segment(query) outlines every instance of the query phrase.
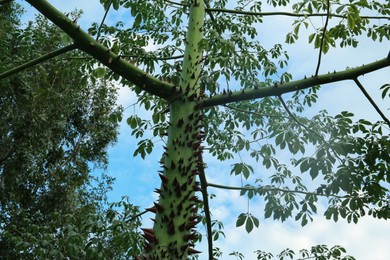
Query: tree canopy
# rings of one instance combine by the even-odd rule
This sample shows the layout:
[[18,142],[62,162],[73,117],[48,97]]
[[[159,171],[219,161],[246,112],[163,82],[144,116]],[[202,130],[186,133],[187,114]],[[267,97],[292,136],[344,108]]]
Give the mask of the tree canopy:
[[[382,59],[365,64],[350,64],[346,69],[323,71],[326,56],[335,48],[350,50],[359,46],[361,40],[370,47],[370,41],[388,43],[390,39],[390,5],[385,1],[332,1],[328,0],[291,2],[286,0],[252,1],[201,0],[175,1],[160,0],[148,1],[114,0],[100,1],[107,12],[129,10],[132,21],[117,20],[114,24],[106,23],[105,18],[84,30],[72,19],[44,0],[26,0],[71,38],[69,46],[51,46],[59,53],[76,48],[87,54],[81,61],[73,61],[88,67],[94,83],[115,81],[129,88],[137,94],[139,104],[152,112],[151,120],[135,114],[127,119],[133,135],[140,140],[134,154],[144,158],[153,151],[155,140],[162,140],[165,145],[161,163],[161,187],[155,190],[160,197],[148,211],[156,214],[154,228],[144,228],[145,248],[139,259],[185,259],[198,253],[195,243],[202,238],[196,227],[201,220],[206,225],[210,259],[220,256],[212,240],[218,238],[220,223],[210,217],[209,188],[236,189],[249,199],[260,196],[264,202],[264,217],[282,221],[292,218],[304,225],[313,219],[319,200],[326,205],[325,218],[337,221],[340,217],[355,223],[364,215],[385,219],[390,218],[390,205],[388,185],[390,179],[389,120],[367,91],[361,80],[363,76],[390,66],[390,53],[384,53]],[[348,110],[332,116],[324,110],[310,116],[310,108],[320,99],[319,90],[331,84],[339,84],[346,80],[352,81],[374,108],[381,120],[374,121],[369,118],[357,119]],[[299,73],[289,67],[290,63],[288,49],[305,36],[311,47],[317,50],[317,59],[311,71]],[[230,174],[240,176],[243,180],[240,188],[207,181],[207,165],[204,160],[205,155],[220,161],[232,162]],[[281,40],[273,35],[262,35],[264,20],[285,16],[292,17],[290,30]],[[338,258],[345,250],[341,248],[312,247],[312,251],[300,251],[301,257],[321,256]],[[253,215],[249,210],[237,216],[236,226],[244,226],[248,232],[259,226],[259,216]],[[390,86],[387,82],[374,87],[381,93],[381,99],[388,99]],[[12,74],[24,68],[18,67],[0,74],[0,78],[12,79]],[[270,254],[258,250],[257,259],[270,259]],[[265,47],[263,37],[276,38],[270,46]],[[56,74],[43,74],[50,81],[56,79]],[[85,151],[91,157],[97,152],[89,147]],[[145,51],[150,43],[156,46],[155,51]],[[120,120],[120,114],[113,112],[112,121]],[[294,254],[287,249],[279,258]],[[81,71],[70,68],[70,73],[88,73]],[[85,124],[93,122],[92,118],[86,118]],[[144,134],[151,129],[151,136]],[[50,159],[45,153],[44,161]],[[287,152],[290,158],[282,157]],[[56,116],[61,113],[53,111]]]
[[[50,256],[58,259],[69,257],[131,255],[138,251],[137,243],[140,239],[134,231],[139,224],[138,219],[121,227],[112,228],[112,221],[122,224],[138,213],[138,209],[125,200],[107,207],[106,194],[111,188],[112,178],[104,175],[100,178],[91,174],[91,167],[104,168],[107,162],[107,147],[116,140],[118,123],[110,119],[111,115],[121,112],[121,108],[116,106],[117,87],[107,81],[98,81],[87,75],[88,68],[80,59],[80,53],[70,53],[59,58],[46,62],[15,75],[6,78],[1,81],[0,110],[2,115],[0,129],[1,142],[0,153],[0,259],[17,259],[21,258],[40,259]],[[41,15],[23,27],[19,20],[23,11],[18,4],[10,4],[0,5],[1,19],[0,32],[1,36],[1,59],[0,70],[5,71],[54,49],[64,47],[70,39]],[[129,232],[128,239],[120,243],[113,244],[119,231],[125,228]],[[101,252],[98,247],[99,242],[111,247],[113,251]],[[70,15],[76,18],[81,14],[77,12]],[[127,207],[120,213],[117,209]]]

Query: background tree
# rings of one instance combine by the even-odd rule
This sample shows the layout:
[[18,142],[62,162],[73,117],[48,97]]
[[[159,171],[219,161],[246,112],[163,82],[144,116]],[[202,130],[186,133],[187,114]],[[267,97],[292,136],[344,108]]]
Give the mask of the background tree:
[[[104,175],[102,179],[91,176],[91,167],[104,168],[107,162],[107,146],[116,141],[118,123],[111,118],[122,111],[116,104],[117,88],[112,84],[87,73],[88,69],[82,60],[80,52],[72,52],[29,69],[21,73],[6,78],[1,81],[0,108],[1,117],[0,132],[0,258],[9,259],[29,258],[34,259],[41,259],[49,256],[60,259],[67,257],[78,258],[88,256],[104,258],[108,256],[128,256],[138,252],[139,236],[134,231],[140,224],[138,218],[129,221],[139,210],[125,200],[107,207],[106,194],[110,189],[113,179]],[[37,16],[36,20],[23,26],[19,20],[23,11],[18,4],[7,3],[0,6],[1,20],[0,28],[1,50],[1,58],[0,71],[5,71],[69,43],[69,38],[42,16]],[[80,11],[69,15],[74,19],[80,16]],[[127,238],[122,235],[128,231]]]
[[[197,212],[203,204],[205,222],[208,227],[209,254],[212,258],[212,237],[207,195],[207,187],[239,189],[250,198],[257,195],[265,198],[265,216],[284,221],[292,216],[304,226],[317,211],[316,204],[320,196],[329,201],[325,216],[336,220],[341,217],[354,222],[367,213],[375,217],[388,219],[389,215],[388,183],[389,161],[387,130],[390,122],[368,95],[358,78],[363,75],[390,66],[390,57],[364,65],[342,71],[320,74],[323,55],[336,45],[344,48],[357,47],[359,35],[365,34],[373,40],[389,41],[389,5],[385,2],[358,1],[347,3],[336,1],[304,1],[291,4],[287,1],[266,1],[269,6],[288,6],[292,12],[263,12],[262,3],[257,1],[215,1],[205,2],[198,0],[177,2],[167,1],[101,1],[107,11],[111,9],[128,8],[135,20],[126,29],[122,21],[113,26],[95,23],[86,34],[77,24],[58,11],[46,1],[30,0],[30,3],[71,37],[79,49],[89,54],[109,68],[111,72],[98,71],[107,79],[116,79],[129,86],[138,94],[140,104],[153,111],[153,136],[162,138],[167,144],[162,160],[161,188],[157,190],[159,201],[149,210],[156,213],[154,229],[144,229],[146,258],[185,258],[194,253],[193,244],[199,238],[194,228],[201,219]],[[312,76],[295,77],[285,70],[289,56],[278,41],[268,50],[260,44],[257,26],[264,18],[272,15],[285,15],[297,17],[285,39],[290,44],[297,40],[303,28],[310,29],[308,39],[318,51],[318,60]],[[322,112],[309,119],[301,115],[304,109],[317,100],[318,86],[344,80],[353,80],[384,120],[372,123],[366,119],[353,122],[351,113],[345,112],[335,116]],[[206,144],[209,153],[220,160],[238,158],[238,162],[234,164],[231,173],[249,179],[258,169],[239,159],[241,153],[248,152],[251,157],[273,172],[268,176],[256,176],[254,181],[242,187],[229,187],[207,182],[202,155],[204,151],[202,141]],[[238,216],[237,226],[244,225],[248,233],[259,224],[258,218],[247,212]],[[140,138],[148,123],[135,115],[128,120],[135,136]],[[153,143],[149,138],[140,141],[135,153],[145,157],[153,148]],[[292,158],[287,165],[275,156],[284,148],[292,154]],[[152,53],[145,52],[144,47],[151,42],[162,47]],[[324,17],[325,23],[318,25],[311,23],[313,17]],[[389,86],[381,86],[383,98],[387,97]],[[202,204],[194,194],[199,190],[204,198]],[[289,103],[281,95],[292,92]]]

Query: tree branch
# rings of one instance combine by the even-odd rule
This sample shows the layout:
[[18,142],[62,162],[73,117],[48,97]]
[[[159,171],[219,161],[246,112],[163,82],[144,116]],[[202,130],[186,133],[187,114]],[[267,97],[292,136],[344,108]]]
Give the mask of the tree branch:
[[75,44],[72,44],[65,47],[56,50],[40,57],[23,64],[0,74],[0,80],[7,77],[17,73],[34,66],[38,64],[60,55],[73,50],[77,48]]
[[318,75],[321,63],[322,54],[325,38],[325,36],[328,24],[330,13],[330,5],[329,0],[327,0],[327,14],[325,23],[322,34],[321,42],[319,50],[319,54],[318,61],[316,69],[315,76],[317,76]]
[[[153,60],[157,60],[161,61],[172,60],[184,58],[184,54],[180,55],[179,55],[168,57],[157,57],[151,59]],[[124,54],[122,55],[118,55],[122,58],[139,58],[143,56],[135,55],[128,55]]]
[[136,219],[149,212],[148,210],[144,210],[143,212],[139,212],[139,213],[133,216],[128,220],[126,221],[127,223],[135,221]]
[[25,0],[60,28],[69,36],[72,38],[79,49],[89,54],[109,68],[113,71],[145,91],[156,96],[167,99],[173,94],[175,87],[171,84],[158,79],[147,73],[130,63],[124,60],[94,39],[66,16],[45,0]]
[[269,191],[273,191],[289,193],[297,193],[307,195],[311,195],[327,197],[332,197],[339,198],[341,199],[350,197],[351,196],[345,195],[346,196],[341,196],[333,194],[328,195],[315,192],[310,192],[297,190],[293,190],[281,188],[279,188],[269,185],[265,186],[253,187],[241,187],[229,186],[211,183],[207,183],[208,186],[211,187],[222,189],[232,190],[257,191],[264,191],[268,192]]
[[[281,16],[300,17],[326,17],[327,13],[308,14],[284,12],[255,12],[239,10],[235,10],[218,8],[206,8],[206,12],[211,12],[228,13],[240,15],[244,15],[263,16]],[[362,19],[379,19],[390,20],[390,16],[361,16]],[[331,17],[335,17],[344,19],[348,17],[347,16],[334,14],[331,14]]]
[[390,55],[383,59],[364,65],[358,67],[337,72],[319,75],[315,77],[307,78],[279,84],[274,86],[236,91],[235,92],[219,94],[206,99],[202,102],[203,107],[208,107],[227,104],[233,102],[248,100],[272,96],[278,96],[287,93],[309,88],[314,86],[346,80],[353,80],[361,75],[365,74],[390,66]]
[[97,31],[96,40],[97,41],[99,40],[101,32],[101,30],[104,24],[104,22],[107,16],[112,4],[113,0],[111,0],[106,10],[101,22]]
[[275,115],[265,114],[261,114],[256,112],[250,111],[243,109],[242,109],[228,105],[223,105],[223,106],[232,110],[234,110],[238,112],[242,112],[242,113],[254,115],[260,117],[269,117],[280,118],[284,116],[280,115]]
[[3,156],[0,159],[0,165],[3,164],[4,161],[6,160],[15,153],[17,149],[15,144],[11,149],[9,149],[7,153]]
[[363,86],[357,78],[355,78],[354,81],[359,88],[367,99],[368,99],[371,104],[375,109],[377,112],[388,125],[390,128],[390,122],[389,120],[383,113],[374,101],[370,96]]
[[173,6],[174,5],[176,5],[181,7],[188,6],[186,7],[190,6],[185,4],[175,2],[173,1],[172,1],[167,0],[163,1]]
[[[213,246],[212,235],[211,220],[209,204],[207,190],[207,182],[206,177],[204,171],[204,166],[198,168],[200,168],[199,178],[201,186],[201,190],[203,201],[205,215],[206,223],[207,236],[208,246],[208,250],[209,260],[213,260]],[[203,159],[201,155],[199,155],[201,161],[202,159],[202,165],[203,163]]]

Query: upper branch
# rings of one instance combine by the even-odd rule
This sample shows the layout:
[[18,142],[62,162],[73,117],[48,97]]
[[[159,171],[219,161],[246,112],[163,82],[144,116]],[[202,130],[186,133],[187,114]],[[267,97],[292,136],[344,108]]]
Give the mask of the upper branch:
[[154,77],[143,71],[137,67],[121,58],[98,42],[65,15],[58,10],[46,0],[25,0],[37,9],[41,13],[59,27],[68,35],[72,38],[79,49],[89,54],[109,68],[114,72],[138,86],[145,91],[151,94],[167,99],[171,96],[174,88],[172,84],[165,82]]
[[[263,16],[280,16],[301,17],[325,17],[329,14],[325,13],[321,13],[305,14],[301,13],[279,12],[254,12],[250,11],[236,10],[217,8],[206,8],[206,12],[211,12],[228,13],[240,15],[244,15]],[[366,19],[379,19],[390,20],[390,16],[361,16],[361,18]],[[335,14],[331,14],[330,17],[344,18],[342,19],[347,18],[346,16],[342,15]]]
[[331,83],[346,80],[353,80],[362,75],[390,66],[390,52],[387,57],[378,61],[358,67],[337,72],[325,74],[284,83],[268,87],[258,88],[238,91],[216,95],[204,100],[203,103],[203,107],[208,107],[226,104],[233,102],[248,100],[272,96],[278,96],[283,94],[300,90],[323,84]]
[[384,114],[377,105],[367,92],[364,87],[356,77],[354,80],[356,84],[362,92],[367,99],[368,99],[371,104],[375,109],[377,112],[388,125],[390,128],[390,121]]
[[285,188],[276,187],[271,185],[260,186],[256,187],[250,186],[243,187],[229,186],[212,183],[207,183],[208,186],[211,187],[222,189],[233,190],[238,190],[243,191],[241,190],[249,191],[254,190],[252,191],[265,192],[275,192],[294,193],[307,195],[322,196],[326,197],[343,198],[347,198],[351,196],[349,195],[345,195],[341,196],[336,194],[326,194],[315,192],[306,191],[300,190],[292,190]]

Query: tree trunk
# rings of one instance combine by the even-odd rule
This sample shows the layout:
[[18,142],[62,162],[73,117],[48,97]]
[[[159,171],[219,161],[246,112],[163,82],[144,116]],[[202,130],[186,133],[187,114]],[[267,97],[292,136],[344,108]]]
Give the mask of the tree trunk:
[[196,177],[203,166],[201,158],[202,149],[201,142],[203,137],[202,126],[203,116],[199,106],[202,94],[200,90],[199,77],[201,69],[202,55],[199,44],[203,36],[204,11],[204,4],[202,0],[194,0],[191,4],[185,53],[182,70],[180,86],[175,89],[176,93],[170,102],[170,125],[168,131],[168,143],[163,157],[160,175],[162,182],[161,188],[155,191],[159,194],[159,201],[149,210],[156,213],[155,223],[153,229],[144,229],[144,236],[148,242],[145,247],[145,251],[147,259],[187,259],[190,254],[198,253],[193,248],[193,243],[196,238],[194,226],[201,220],[197,214],[199,201],[194,192],[200,189]]

